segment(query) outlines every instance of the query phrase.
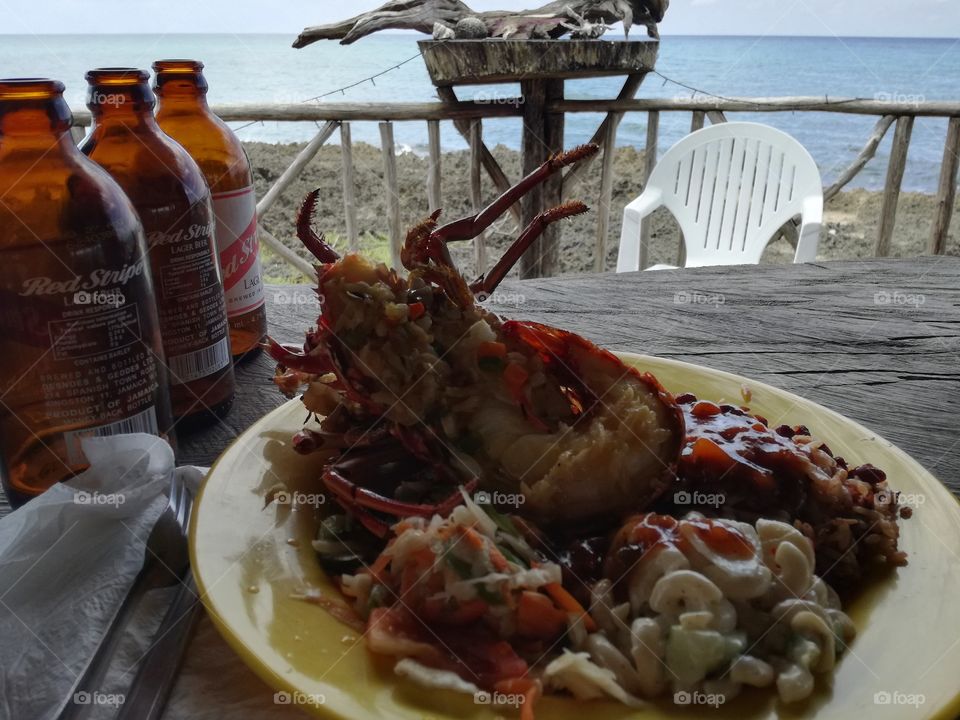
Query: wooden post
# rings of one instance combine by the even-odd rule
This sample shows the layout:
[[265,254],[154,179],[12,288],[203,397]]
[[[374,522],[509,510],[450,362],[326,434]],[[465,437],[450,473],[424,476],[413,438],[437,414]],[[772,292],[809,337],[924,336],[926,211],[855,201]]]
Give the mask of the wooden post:
[[914,116],[901,116],[897,119],[882,205],[881,219],[877,241],[875,248],[875,256],[884,257],[888,256],[895,226],[897,209],[914,121]]
[[[644,162],[645,166],[644,189],[645,189],[656,166],[658,157],[659,125],[660,111],[649,111],[648,118]],[[650,216],[646,216],[641,222],[641,262],[640,269],[644,269],[644,263],[649,246],[651,233]],[[681,249],[683,244],[681,240]]]
[[954,207],[960,162],[960,117],[952,117],[949,122],[946,139],[937,198],[937,210],[930,242],[928,248],[930,253],[940,255],[945,254]]
[[430,119],[427,123],[429,143],[429,165],[427,179],[427,190],[429,209],[431,213],[436,210],[441,208],[442,202],[441,177],[442,163],[440,121]]
[[706,113],[707,117],[714,125],[728,122],[724,112],[717,110],[713,111],[709,111]]
[[[521,80],[521,88],[524,99],[524,114],[522,144],[523,176],[530,174],[546,161],[550,155],[563,151],[563,113],[547,113],[547,103],[563,100],[563,80]],[[555,274],[559,268],[559,227],[555,224],[547,228],[520,260],[520,278],[542,277]],[[522,227],[526,227],[545,209],[562,204],[562,177],[558,174],[525,195],[521,201],[522,217]]]
[[[482,120],[475,119],[471,121],[470,134],[470,176],[471,196],[473,212],[478,213],[483,209],[481,180],[482,158]],[[485,240],[485,232],[482,232],[474,238],[474,243],[476,274],[481,276],[486,270],[487,266]]]
[[[556,223],[549,226],[540,239],[541,274],[548,277],[560,273],[560,249],[563,223]],[[562,111],[548,110],[545,116],[545,132],[546,149],[548,157],[565,151],[565,115]],[[555,173],[544,184],[544,204],[541,211],[561,205],[563,201],[563,173]],[[545,81],[545,91],[547,108],[564,99],[565,83],[564,79],[550,79]]]
[[691,133],[695,132],[703,128],[705,124],[705,111],[693,111],[691,123]]
[[340,123],[336,121],[327,121],[317,134],[297,156],[258,203],[256,208],[257,216],[261,217],[265,215],[287,187],[297,179],[305,167],[316,154],[337,128]]
[[350,250],[355,253],[359,248],[359,238],[357,224],[357,216],[355,194],[355,179],[352,155],[352,146],[351,127],[349,123],[343,122],[340,128],[342,164],[343,173],[342,175],[346,231]]
[[[524,98],[523,110],[524,114],[521,146],[522,164],[522,174],[526,177],[545,161],[548,155],[548,150],[545,144],[546,138],[545,115],[546,89],[544,81],[525,80],[521,82],[521,92]],[[521,199],[521,227],[526,227],[545,206],[544,185],[537,185]],[[520,263],[520,278],[539,277],[543,275],[541,259],[543,237],[541,236],[522,257]]]
[[622,118],[622,114],[612,114],[608,119],[603,145],[603,157],[599,205],[597,209],[597,233],[595,247],[594,272],[604,272],[606,265],[607,243],[609,228],[613,179],[613,165],[616,149],[616,135],[619,124]]
[[392,267],[397,268],[401,267],[400,256],[400,249],[402,244],[401,215],[395,151],[394,135],[392,122],[381,122],[379,126],[384,162],[384,179],[386,195],[387,216]]

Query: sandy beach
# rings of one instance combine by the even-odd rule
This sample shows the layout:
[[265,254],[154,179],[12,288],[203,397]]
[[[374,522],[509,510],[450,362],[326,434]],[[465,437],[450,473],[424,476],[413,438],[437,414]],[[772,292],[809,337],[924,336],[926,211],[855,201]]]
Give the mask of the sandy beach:
[[[262,220],[265,228],[307,258],[294,233],[294,220],[298,203],[311,189],[322,189],[315,227],[342,248],[345,234],[340,148],[334,144],[323,149]],[[827,205],[818,258],[826,261],[872,257],[882,198],[879,192],[852,190],[840,194]],[[381,149],[359,143],[353,147],[361,250],[387,260],[385,236],[387,228]],[[930,195],[905,192],[901,197],[891,256],[901,257],[925,254],[931,230],[936,199]],[[615,266],[623,206],[641,192],[643,152],[629,146],[617,149],[606,269],[613,270]],[[428,214],[425,184],[429,160],[407,152],[397,157],[403,227],[407,228]],[[564,222],[562,234],[561,259],[563,273],[592,272],[597,218],[595,212]],[[466,151],[445,153],[442,160],[444,217],[451,219],[470,213],[469,157]],[[295,144],[246,143],[259,196],[273,184],[303,146]],[[670,215],[662,210],[654,216],[651,262],[675,263],[680,233]],[[494,258],[515,236],[516,230],[509,216],[492,227],[488,237],[489,255]],[[299,281],[303,278],[266,249],[264,256],[265,274],[269,282]],[[594,205],[599,194],[600,163],[594,163],[578,194],[586,203]],[[520,177],[519,153],[499,146],[492,151],[510,178]],[[770,243],[762,261],[774,263],[791,262],[793,250],[783,239]],[[455,250],[455,258],[468,277],[474,273],[471,249],[468,244]],[[955,208],[948,254],[959,254],[960,201]],[[496,196],[491,182],[484,175],[484,201]]]

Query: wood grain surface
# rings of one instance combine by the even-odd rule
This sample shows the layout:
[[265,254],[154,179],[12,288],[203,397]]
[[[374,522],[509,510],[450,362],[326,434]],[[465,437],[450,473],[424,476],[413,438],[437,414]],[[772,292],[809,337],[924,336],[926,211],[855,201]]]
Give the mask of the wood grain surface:
[[[491,308],[506,316],[539,321],[570,329],[610,349],[654,354],[736,373],[800,394],[858,421],[905,450],[955,492],[960,495],[960,437],[953,411],[960,406],[960,258],[933,257],[907,260],[875,260],[782,266],[745,266],[637,273],[572,276],[504,283]],[[238,397],[226,421],[180,439],[178,462],[208,466],[233,439],[257,419],[285,401],[271,382],[273,363],[262,354],[237,367]],[[309,286],[267,287],[268,317],[271,334],[281,342],[301,342],[305,328],[315,321],[319,307]],[[3,500],[0,515],[8,509]]]

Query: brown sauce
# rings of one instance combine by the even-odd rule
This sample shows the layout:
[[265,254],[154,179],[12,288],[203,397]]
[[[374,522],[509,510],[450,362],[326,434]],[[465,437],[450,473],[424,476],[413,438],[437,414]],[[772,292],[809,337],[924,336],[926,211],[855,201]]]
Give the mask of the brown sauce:
[[644,513],[628,519],[614,538],[605,569],[606,577],[615,580],[620,579],[643,557],[667,547],[674,547],[685,553],[691,552],[689,541],[681,529],[693,532],[712,552],[730,559],[741,560],[750,558],[754,553],[753,546],[743,533],[723,522],[709,519],[691,519],[679,520],[671,516],[652,513]]
[[806,451],[791,438],[806,429],[782,426],[772,430],[764,418],[752,415],[744,409],[700,400],[691,394],[678,396],[677,402],[683,412],[686,425],[685,444],[680,456],[677,472],[680,479],[708,486],[712,483],[725,486],[748,483],[744,490],[758,491],[762,495],[783,493],[783,478],[806,476],[811,466],[811,461]]

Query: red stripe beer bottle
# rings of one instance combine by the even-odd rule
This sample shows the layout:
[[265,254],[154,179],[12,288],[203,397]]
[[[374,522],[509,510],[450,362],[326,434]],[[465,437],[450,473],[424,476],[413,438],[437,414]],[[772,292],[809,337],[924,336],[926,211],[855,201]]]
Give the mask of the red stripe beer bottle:
[[129,68],[113,68],[88,71],[88,105],[93,117],[92,130],[79,149],[109,172],[125,191],[144,225],[167,365],[173,413],[179,427],[207,422],[225,415],[233,401],[235,384],[223,287],[214,238],[214,218],[209,189],[200,170],[187,152],[161,131],[152,112],[156,102],[146,71]]
[[208,86],[203,74],[203,63],[191,60],[161,60],[152,65],[156,73],[154,89],[160,101],[156,116],[161,128],[188,151],[200,167],[211,189],[216,220],[216,238],[223,274],[231,336],[232,352],[235,359],[257,349],[266,335],[266,316],[257,231],[256,202],[250,165],[242,146],[234,134],[209,108],[206,98]]
[[86,437],[141,432],[170,436],[171,419],[160,335],[144,233],[134,208],[116,182],[78,150],[71,136],[71,113],[62,96],[63,84],[49,79],[0,80],[0,478],[13,505],[22,502],[88,467],[80,441]]

